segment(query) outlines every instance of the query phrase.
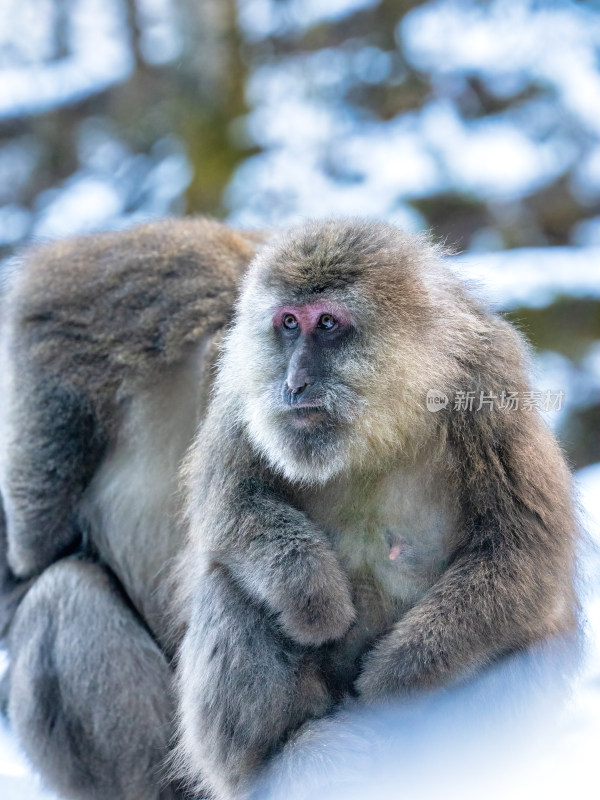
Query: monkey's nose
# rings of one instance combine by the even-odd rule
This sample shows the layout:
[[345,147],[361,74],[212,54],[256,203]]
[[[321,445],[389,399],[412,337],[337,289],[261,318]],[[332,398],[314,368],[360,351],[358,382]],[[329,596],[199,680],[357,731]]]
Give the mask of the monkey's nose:
[[285,384],[285,387],[288,392],[293,395],[299,395],[309,384],[309,377],[304,369],[295,371],[287,376]]

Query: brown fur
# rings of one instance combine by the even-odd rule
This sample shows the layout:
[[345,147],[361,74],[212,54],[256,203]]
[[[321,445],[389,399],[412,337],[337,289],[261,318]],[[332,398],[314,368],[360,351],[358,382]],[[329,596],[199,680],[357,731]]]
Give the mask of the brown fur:
[[26,350],[36,369],[60,377],[94,397],[94,401],[127,383],[151,380],[161,370],[180,361],[185,351],[226,326],[230,318],[240,279],[254,253],[259,234],[232,231],[214,221],[199,218],[151,223],[126,231],[70,239],[36,248],[29,253],[7,301],[20,329],[16,345]]

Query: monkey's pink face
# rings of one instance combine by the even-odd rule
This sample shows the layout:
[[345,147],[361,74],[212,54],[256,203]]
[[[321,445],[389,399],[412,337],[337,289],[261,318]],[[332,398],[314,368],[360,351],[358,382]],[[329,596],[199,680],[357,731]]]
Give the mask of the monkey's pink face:
[[251,439],[272,464],[292,480],[323,481],[340,471],[347,462],[348,451],[357,417],[364,410],[366,402],[355,373],[360,369],[363,336],[350,308],[331,298],[320,297],[303,303],[286,298],[277,306],[270,306],[265,319],[259,308],[249,306],[243,313],[262,322],[261,335],[254,337],[255,357],[242,364],[240,378],[255,389],[247,392],[246,418]]
[[332,393],[335,388],[335,376],[333,370],[338,354],[355,332],[351,316],[347,310],[329,301],[324,300],[300,305],[286,304],[277,309],[273,317],[273,325],[282,359],[283,370],[281,377],[281,403],[287,412],[286,419],[293,427],[306,429],[325,424],[335,416],[335,409],[332,405]]

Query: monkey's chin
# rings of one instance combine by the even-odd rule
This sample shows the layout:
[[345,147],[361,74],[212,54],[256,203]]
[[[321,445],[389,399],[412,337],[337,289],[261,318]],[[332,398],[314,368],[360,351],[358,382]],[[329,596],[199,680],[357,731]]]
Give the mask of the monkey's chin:
[[346,466],[344,458],[338,453],[319,454],[315,453],[310,456],[304,453],[296,453],[288,452],[287,458],[276,456],[269,459],[273,467],[283,475],[290,483],[305,486],[323,485],[340,474]]
[[344,445],[343,434],[335,420],[324,409],[315,409],[308,413],[308,409],[297,409],[292,416],[288,411],[282,415],[254,415],[249,424],[249,435],[254,444],[265,456],[272,466],[290,482],[308,485],[323,484],[343,471],[347,464],[347,449]]

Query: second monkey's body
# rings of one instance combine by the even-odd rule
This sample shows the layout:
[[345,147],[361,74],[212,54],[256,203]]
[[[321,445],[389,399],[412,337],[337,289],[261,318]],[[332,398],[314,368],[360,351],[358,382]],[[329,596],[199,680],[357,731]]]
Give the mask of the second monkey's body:
[[2,494],[8,525],[8,556],[12,571],[19,579],[34,576],[66,552],[83,547],[113,570],[133,603],[161,643],[171,636],[165,628],[170,624],[168,576],[171,559],[180,550],[185,533],[178,517],[180,502],[178,469],[207,406],[220,341],[233,312],[239,281],[255,251],[260,235],[238,233],[209,220],[168,220],[127,231],[64,241],[34,249],[16,271],[3,311],[0,420],[5,456],[0,460],[3,476]]
[[0,637],[6,636],[10,657],[9,679],[5,683],[10,721],[29,758],[57,794],[89,800],[170,800],[183,794],[167,777],[165,764],[173,741],[175,708],[171,660],[182,632],[173,616],[172,562],[185,541],[178,470],[208,403],[220,341],[231,318],[240,280],[261,238],[258,234],[242,234],[207,219],[161,221],[127,231],[58,242],[29,251],[10,279],[1,314],[0,427],[0,491],[5,514],[0,513]]

